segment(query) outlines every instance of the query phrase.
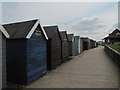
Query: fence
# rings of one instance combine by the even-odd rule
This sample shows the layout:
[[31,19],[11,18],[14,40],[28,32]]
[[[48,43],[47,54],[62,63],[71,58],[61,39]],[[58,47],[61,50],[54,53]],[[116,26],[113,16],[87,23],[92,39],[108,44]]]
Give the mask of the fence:
[[115,62],[116,63],[120,66],[120,53],[106,45],[105,46],[104,51],[105,49],[105,51]]

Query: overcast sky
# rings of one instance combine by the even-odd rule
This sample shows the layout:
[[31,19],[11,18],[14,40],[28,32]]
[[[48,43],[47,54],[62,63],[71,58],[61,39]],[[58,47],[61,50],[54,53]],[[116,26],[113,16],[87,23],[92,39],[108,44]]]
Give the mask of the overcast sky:
[[41,25],[59,25],[60,30],[65,30],[69,32],[67,33],[73,33],[82,37],[88,37],[95,40],[100,40],[108,34],[112,32],[116,27],[117,29],[118,17],[118,3],[116,2],[2,2],[2,23],[7,23],[26,20],[32,19],[39,18],[40,20]]

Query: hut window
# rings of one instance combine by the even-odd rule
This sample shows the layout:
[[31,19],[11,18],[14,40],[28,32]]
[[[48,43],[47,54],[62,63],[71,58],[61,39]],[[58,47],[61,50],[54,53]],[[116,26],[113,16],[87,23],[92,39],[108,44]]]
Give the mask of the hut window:
[[41,36],[42,32],[39,30],[35,30],[35,35],[37,36]]

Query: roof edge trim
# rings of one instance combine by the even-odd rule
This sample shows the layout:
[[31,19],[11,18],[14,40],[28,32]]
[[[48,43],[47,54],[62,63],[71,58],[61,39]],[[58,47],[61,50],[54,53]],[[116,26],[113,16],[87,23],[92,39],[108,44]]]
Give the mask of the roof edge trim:
[[[40,23],[39,19],[38,19],[30,31],[26,37],[28,39],[31,37],[37,27]],[[48,40],[47,34],[45,32],[42,26],[40,25],[41,28],[43,33],[44,34],[46,39]]]
[[10,38],[10,36],[3,26],[0,24],[0,28],[1,32],[5,35],[6,38]]
[[26,37],[28,39],[31,37],[37,27],[39,23],[38,19],[36,22]]
[[43,27],[43,26],[40,25],[41,28],[44,34],[46,39],[48,40],[48,37]]

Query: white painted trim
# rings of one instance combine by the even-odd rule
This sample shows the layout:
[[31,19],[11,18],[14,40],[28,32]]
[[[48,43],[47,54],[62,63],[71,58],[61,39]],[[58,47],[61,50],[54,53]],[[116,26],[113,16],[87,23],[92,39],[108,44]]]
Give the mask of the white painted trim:
[[0,29],[2,33],[7,37],[5,38],[9,38],[10,37],[8,33],[2,25],[0,23]]
[[58,24],[52,24],[50,25],[41,25],[44,27],[49,27],[54,26],[58,26]]
[[42,30],[44,34],[46,39],[48,40],[48,37],[43,27],[40,25]]
[[37,21],[32,28],[26,37],[28,39],[31,37],[37,27],[39,23],[38,19]]
[[[33,27],[30,31],[26,37],[28,39],[31,37],[37,27],[40,23],[39,18],[36,23],[35,23]],[[40,24],[41,30],[42,28],[43,34],[44,34],[46,39],[48,40],[47,34],[45,32],[42,26]]]
[[[46,40],[48,40],[48,37],[42,25],[40,24],[41,30],[42,28],[43,33],[45,36]],[[40,23],[40,20],[38,20],[39,22]]]

